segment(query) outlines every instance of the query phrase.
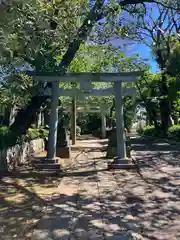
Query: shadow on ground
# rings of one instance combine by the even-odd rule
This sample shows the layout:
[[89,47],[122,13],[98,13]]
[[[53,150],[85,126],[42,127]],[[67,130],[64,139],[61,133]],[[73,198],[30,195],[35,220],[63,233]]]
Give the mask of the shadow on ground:
[[2,239],[16,239],[17,235],[27,227],[31,226],[38,221],[41,217],[42,213],[45,209],[47,203],[46,199],[50,197],[57,192],[57,187],[61,179],[61,177],[39,173],[37,172],[28,171],[24,172],[15,173],[5,177],[1,177],[0,182],[0,233]]
[[[126,172],[122,173],[116,172],[111,173],[107,172],[99,172],[90,176],[83,177],[83,182],[78,193],[63,194],[59,197],[52,199],[49,211],[39,223],[35,229],[32,239],[68,239],[70,236],[76,239],[121,239],[125,240],[136,239],[174,239],[180,236],[180,216],[179,193],[170,189],[164,192],[164,186],[166,182],[159,186],[153,182],[148,184],[141,179],[135,172]],[[72,184],[72,179],[66,182],[70,188]],[[74,181],[78,181],[78,177],[74,177]]]
[[[40,218],[38,207],[42,210],[46,206],[43,217],[32,230],[25,231],[16,238],[19,240],[28,237],[33,240],[72,239],[101,239],[116,240],[145,239],[154,240],[156,239],[171,240],[180,238],[180,173],[178,149],[171,151],[171,147],[167,146],[164,150],[158,148],[162,142],[156,142],[158,149],[150,151],[154,148],[154,143],[145,142],[143,139],[136,139],[132,140],[132,148],[136,150],[137,160],[143,162],[149,162],[148,166],[141,168],[139,172],[135,170],[104,171],[106,165],[106,161],[100,158],[105,154],[101,152],[89,152],[86,154],[79,154],[76,160],[76,164],[67,169],[67,174],[61,178],[61,176],[51,176],[43,177],[35,174],[34,177],[22,174],[21,178],[15,177],[2,179],[0,184],[1,186],[1,193],[4,192],[1,204],[2,221],[9,226],[10,234],[14,234],[18,224],[24,227],[24,222],[34,219]],[[43,197],[41,190],[37,191],[35,187],[38,183],[46,189],[50,197]],[[13,190],[22,195],[22,200],[18,202],[13,199],[5,197],[13,195]],[[146,152],[143,145],[141,149],[139,145],[146,143]],[[9,239],[3,232],[2,239]],[[37,206],[33,211],[32,206]],[[19,184],[20,178],[23,183]],[[18,215],[13,214],[14,210]],[[51,189],[55,186],[54,190]]]

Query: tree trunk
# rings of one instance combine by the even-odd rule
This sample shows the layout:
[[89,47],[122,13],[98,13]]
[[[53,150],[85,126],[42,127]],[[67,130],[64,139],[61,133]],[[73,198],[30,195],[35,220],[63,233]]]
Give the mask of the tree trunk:
[[149,124],[150,126],[154,124],[154,127],[157,129],[158,128],[157,115],[156,109],[153,103],[151,102],[147,102],[146,105],[146,109],[148,122],[148,126]]
[[17,106],[13,106],[11,109],[9,116],[9,126],[10,126],[14,123],[16,116],[18,112]]
[[149,126],[153,125],[152,113],[151,109],[148,109],[150,108],[146,106],[147,117],[146,118],[146,125],[150,125]]
[[170,108],[170,104],[168,100],[168,93],[167,78],[165,74],[162,74],[162,78],[160,86],[161,94],[161,96],[164,98],[160,100],[160,107],[161,123],[161,128],[163,132],[165,135],[167,134],[169,125],[171,112]]
[[15,119],[14,123],[10,126],[10,130],[17,133],[17,137],[18,136],[25,134],[27,130],[36,119],[36,115],[37,111],[39,111],[43,103],[45,103],[48,98],[47,96],[35,96],[33,97],[32,97],[31,101],[28,106],[24,109],[22,109],[20,110],[15,118]]
[[155,109],[153,107],[151,110],[152,115],[151,113],[151,118],[154,124],[154,126],[156,130],[157,132],[159,128],[159,127],[157,119],[157,113]]
[[167,134],[170,120],[170,118],[169,103],[167,99],[164,99],[160,101],[160,106],[161,122],[161,126],[162,130],[165,135]]
[[[101,11],[103,7],[104,3],[104,0],[98,0],[91,9],[87,15],[87,16],[80,28],[79,27],[78,33],[75,39],[69,45],[68,49],[62,58],[60,65],[59,63],[59,69],[62,76],[66,71],[74,58],[74,57],[78,50],[79,50],[80,44],[86,40],[96,22],[104,18],[105,16],[103,11]],[[12,125],[10,129],[17,132],[17,130],[19,134],[25,134],[28,128],[35,120],[36,114],[37,112],[40,108],[43,103],[47,100],[47,96],[34,96],[31,100],[30,104],[28,105],[26,109],[21,109],[15,119],[15,121]],[[121,6],[125,6],[129,4],[135,4],[133,3],[126,3],[126,1],[120,3]]]
[[[80,45],[83,41],[87,39],[87,37],[91,31],[95,23],[102,18],[101,9],[103,5],[104,1],[100,0],[101,1],[97,1],[89,12],[81,27],[80,27],[76,38],[69,45],[68,49],[62,58],[61,62],[59,65],[59,72],[60,72],[62,76],[67,70],[80,46]],[[15,121],[12,125],[10,129],[11,130],[19,133],[18,134],[18,135],[25,134],[28,128],[35,121],[37,112],[40,108],[43,103],[47,100],[47,96],[33,96],[30,103],[26,109],[21,109],[18,113],[15,119]]]
[[9,126],[9,117],[11,113],[10,109],[9,108],[5,108],[4,110],[4,114],[2,124],[8,126]]

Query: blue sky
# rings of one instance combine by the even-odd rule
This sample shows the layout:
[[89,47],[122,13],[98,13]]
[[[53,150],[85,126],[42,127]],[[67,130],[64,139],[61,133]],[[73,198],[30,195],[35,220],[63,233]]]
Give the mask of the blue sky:
[[154,72],[158,71],[158,67],[155,60],[153,59],[151,51],[145,44],[138,44],[134,46],[134,52],[135,52],[139,53],[140,57],[144,59],[147,59],[147,63],[148,63],[152,71],[153,72]]
[[[125,50],[128,55],[134,54],[137,53],[139,54],[140,58],[145,59],[146,59],[146,63],[149,64],[150,67],[153,72],[155,72],[159,71],[156,61],[153,58],[152,52],[151,50],[146,44],[140,43],[137,42],[130,46]],[[146,4],[147,18],[145,16],[145,21],[148,20],[148,23],[150,24],[153,22],[149,19],[148,15],[150,15],[154,21],[155,20],[159,17],[159,11],[156,5],[157,4],[148,3]],[[126,13],[128,12],[123,12],[122,15],[127,23],[130,21],[131,22],[135,21],[134,20],[131,14]],[[168,19],[165,19],[164,24],[165,27],[168,23]],[[149,44],[151,41],[151,39],[146,39]]]
[[[152,72],[156,72],[159,71],[156,61],[153,58],[152,52],[150,48],[146,45],[145,44],[136,42],[137,43],[132,43],[130,40],[129,45],[127,40],[125,40],[124,43],[125,43],[124,48],[123,47],[126,56],[132,56],[138,54],[140,59],[144,59],[145,63],[147,63],[149,65]],[[123,40],[116,40],[112,43],[114,43],[114,47],[115,46],[123,44]]]

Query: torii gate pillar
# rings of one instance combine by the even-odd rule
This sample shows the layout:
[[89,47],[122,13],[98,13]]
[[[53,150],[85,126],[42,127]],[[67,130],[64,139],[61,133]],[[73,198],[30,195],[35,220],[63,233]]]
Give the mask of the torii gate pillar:
[[58,114],[59,96],[59,82],[56,82],[52,83],[52,93],[51,106],[51,110],[49,128],[48,145],[47,160],[54,160],[56,157],[56,151],[57,137],[58,119]]
[[114,82],[115,98],[116,116],[116,129],[117,147],[117,156],[114,160],[109,166],[109,168],[121,169],[125,169],[134,168],[135,166],[134,164],[130,163],[128,159],[126,157],[126,147],[125,138],[124,123],[123,106],[122,87],[122,82]]
[[125,140],[124,123],[123,105],[122,88],[122,82],[114,82],[115,98],[116,116],[116,129],[117,147],[117,156],[119,160],[127,158],[126,157],[126,149]]
[[75,145],[76,143],[76,124],[77,116],[76,111],[77,113],[76,104],[76,96],[74,96],[72,100],[72,106],[71,110],[72,108],[71,117],[71,133],[72,141],[72,145]]
[[106,138],[106,117],[105,112],[102,106],[101,111],[101,132],[102,138]]

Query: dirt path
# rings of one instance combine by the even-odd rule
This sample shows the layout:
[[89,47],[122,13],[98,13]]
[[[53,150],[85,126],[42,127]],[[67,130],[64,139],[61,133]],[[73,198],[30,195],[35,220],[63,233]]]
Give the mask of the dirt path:
[[49,204],[44,213],[42,218],[38,223],[31,231],[18,235],[18,240],[24,239],[39,240],[74,240],[83,239],[87,240],[91,239],[114,240],[147,239],[152,240],[156,239],[169,240],[180,239],[180,192],[179,188],[180,182],[180,154],[179,147],[166,144],[161,141],[157,141],[153,142],[150,140],[135,138],[131,140],[138,162],[147,163],[138,174],[136,170],[130,170],[106,171],[107,161],[102,158],[106,153],[94,148],[90,150],[86,147],[86,150],[74,153],[76,160],[74,165],[67,169],[67,173],[56,187],[56,193],[52,194]]

